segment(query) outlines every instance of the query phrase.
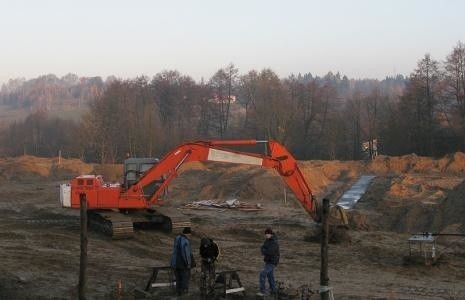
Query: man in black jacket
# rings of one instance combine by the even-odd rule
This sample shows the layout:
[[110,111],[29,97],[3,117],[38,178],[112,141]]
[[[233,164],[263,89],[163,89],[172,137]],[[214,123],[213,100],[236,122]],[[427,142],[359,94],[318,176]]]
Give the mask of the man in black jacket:
[[264,296],[266,291],[265,287],[266,285],[265,281],[267,277],[270,287],[271,293],[273,294],[277,293],[276,283],[274,277],[274,268],[278,265],[280,253],[279,252],[279,246],[276,237],[271,228],[267,228],[265,231],[266,238],[261,248],[261,252],[264,257],[265,264],[263,269],[260,273],[259,281],[260,287],[260,292],[256,294],[259,296]]
[[215,267],[219,254],[219,249],[216,243],[209,237],[205,237],[201,239],[200,247],[199,251],[202,259],[201,270],[200,290],[202,296],[207,296],[212,295],[214,291],[215,279]]

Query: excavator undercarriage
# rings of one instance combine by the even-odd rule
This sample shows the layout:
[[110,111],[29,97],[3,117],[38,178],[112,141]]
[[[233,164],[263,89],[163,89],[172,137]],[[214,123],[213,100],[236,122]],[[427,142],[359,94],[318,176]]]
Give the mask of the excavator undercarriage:
[[113,210],[92,210],[88,211],[88,218],[90,227],[107,235],[112,237],[112,239],[125,239],[133,237],[135,228],[148,229],[156,228],[166,231],[171,231],[192,226],[190,218],[178,212],[174,209],[168,208],[157,208],[157,210],[148,209],[146,210],[127,210],[123,211]]
[[134,233],[133,223],[131,218],[117,211],[111,210],[89,210],[88,213],[88,218],[90,227],[95,230],[103,233],[106,235],[110,236],[114,239],[119,239],[132,238]]

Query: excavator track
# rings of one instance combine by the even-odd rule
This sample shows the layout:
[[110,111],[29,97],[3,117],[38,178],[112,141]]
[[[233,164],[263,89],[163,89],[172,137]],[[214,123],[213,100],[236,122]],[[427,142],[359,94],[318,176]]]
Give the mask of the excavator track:
[[175,231],[184,228],[188,227],[192,227],[192,224],[190,218],[179,210],[171,207],[160,206],[155,208],[157,213],[164,215],[163,229],[167,231]]
[[104,234],[112,237],[112,239],[122,239],[133,238],[134,234],[133,223],[132,218],[121,213],[117,211],[90,211],[88,212],[90,226],[95,229],[104,233]]
[[190,220],[183,217],[175,216],[169,216],[171,217],[166,217],[167,220],[165,221],[164,226],[163,224],[165,230],[170,231],[188,227],[192,227],[192,224]]
[[[134,211],[130,211],[125,214],[119,211],[111,210],[102,210],[88,211],[89,223],[90,227],[97,231],[101,232],[113,239],[126,239],[134,237],[134,225],[141,227],[150,227],[153,225],[161,226],[162,229],[166,231],[175,231],[187,227],[193,226],[189,218],[175,209],[168,208],[158,209],[155,210],[148,210],[142,211],[138,210]],[[164,214],[160,214],[162,210]]]
[[153,225],[160,227],[166,231],[171,231],[176,230],[180,228],[191,227],[192,225],[191,221],[189,217],[181,213],[177,209],[173,208],[159,207],[142,211],[134,211],[130,213],[132,217],[133,222],[139,227],[150,227]]

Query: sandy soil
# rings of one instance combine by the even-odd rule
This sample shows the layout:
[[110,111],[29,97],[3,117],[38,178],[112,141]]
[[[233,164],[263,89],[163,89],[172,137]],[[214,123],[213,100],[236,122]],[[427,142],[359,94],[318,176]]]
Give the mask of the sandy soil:
[[[372,173],[377,176],[352,214],[351,243],[330,244],[329,278],[336,299],[465,299],[465,240],[441,237],[437,248],[441,258],[436,266],[404,266],[403,259],[409,252],[407,238],[417,231],[464,232],[465,194],[464,172],[465,160],[462,152],[437,160],[411,155],[397,158],[379,157],[373,163],[308,161],[299,164],[318,198],[327,197],[334,201],[362,174]],[[246,166],[195,163],[185,167],[181,176],[170,186],[168,206],[177,207],[198,199],[237,199],[251,203],[261,203],[263,211],[251,212],[228,210],[181,210],[190,216],[195,226],[192,241],[196,257],[200,239],[204,235],[212,236],[223,250],[218,269],[237,269],[249,295],[254,295],[258,288],[258,274],[263,262],[259,252],[264,228],[271,225],[278,234],[281,250],[281,259],[275,275],[291,299],[299,299],[303,289],[318,290],[320,271],[319,244],[310,241],[311,232],[317,231],[317,226],[301,208],[288,190],[285,203],[283,185],[280,178],[272,171]],[[74,160],[62,161],[24,157],[0,159],[0,249],[2,256],[0,267],[0,299],[75,299],[79,268],[79,211],[60,208],[58,202],[58,184],[80,173],[98,172],[113,180],[118,177],[119,167],[109,166],[90,166]],[[96,232],[90,232],[89,238],[88,295],[90,299],[121,299],[133,299],[133,288],[143,288],[150,274],[150,266],[167,265],[176,233],[167,233],[155,230],[137,230],[133,240],[114,241]],[[192,282],[192,299],[198,299],[197,286],[199,270],[194,270]],[[124,287],[118,292],[118,282]],[[320,299],[316,294],[310,299]]]

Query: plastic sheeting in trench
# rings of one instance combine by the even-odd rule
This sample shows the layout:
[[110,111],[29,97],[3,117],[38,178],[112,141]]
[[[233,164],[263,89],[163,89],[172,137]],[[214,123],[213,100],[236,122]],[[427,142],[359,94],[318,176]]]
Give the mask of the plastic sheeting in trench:
[[376,176],[372,175],[362,175],[352,187],[341,196],[337,202],[337,204],[345,209],[352,209],[362,196],[371,182]]

